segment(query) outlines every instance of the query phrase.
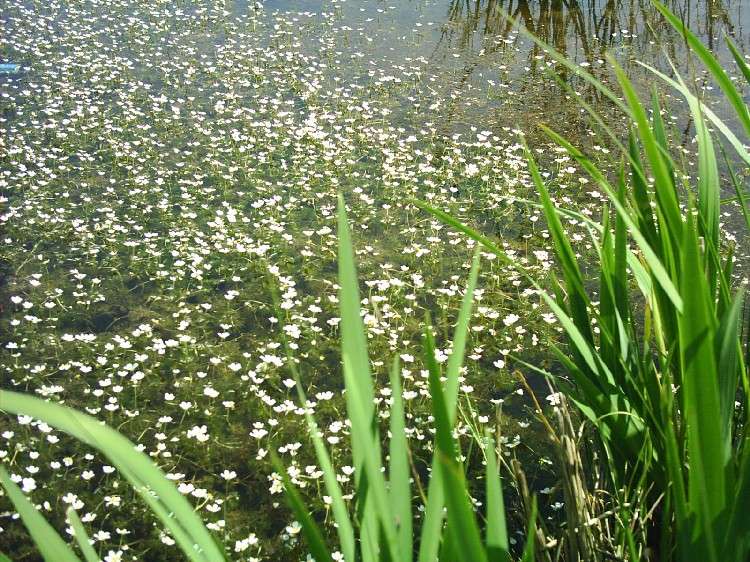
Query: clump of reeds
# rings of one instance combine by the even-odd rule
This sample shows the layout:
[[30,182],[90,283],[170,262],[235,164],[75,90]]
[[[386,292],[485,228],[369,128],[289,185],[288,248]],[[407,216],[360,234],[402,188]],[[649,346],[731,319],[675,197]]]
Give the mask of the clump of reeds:
[[[554,131],[544,129],[591,176],[608,197],[613,211],[604,210],[600,224],[556,206],[529,153],[530,170],[543,207],[562,277],[552,278],[550,292],[539,291],[567,333],[567,349],[551,347],[569,378],[555,381],[596,429],[598,441],[606,457],[611,490],[616,494],[622,555],[634,559],[698,561],[746,560],[750,547],[750,520],[746,515],[750,489],[750,444],[748,440],[748,346],[740,337],[744,292],[733,285],[734,251],[722,241],[719,225],[722,204],[737,202],[750,229],[745,195],[727,158],[729,181],[723,181],[710,121],[746,165],[750,158],[742,143],[690,90],[675,70],[675,80],[650,69],[686,97],[695,127],[698,166],[692,183],[674,161],[657,96],[651,96],[651,114],[618,64],[610,59],[625,101],[595,78],[550,49],[551,56],[584,78],[622,111],[634,127],[626,147],[622,145],[600,117],[582,102],[612,141],[620,145],[625,163],[613,182],[587,156]],[[750,135],[750,113],[736,87],[711,52],[662,4],[653,2],[709,70],[744,129]],[[589,223],[600,266],[585,279],[560,217],[574,216]],[[446,222],[458,227],[498,255],[504,254],[496,244],[437,210],[421,205]],[[750,82],[750,70],[730,39],[726,40],[744,77]],[[722,186],[735,190],[738,197],[722,201]],[[586,287],[593,278],[598,280],[596,299]]]

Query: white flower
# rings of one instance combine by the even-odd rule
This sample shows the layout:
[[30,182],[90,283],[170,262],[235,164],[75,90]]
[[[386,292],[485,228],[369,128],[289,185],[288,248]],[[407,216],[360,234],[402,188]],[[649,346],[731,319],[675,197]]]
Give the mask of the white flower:
[[244,551],[248,548],[257,544],[258,540],[257,536],[252,532],[248,537],[242,540],[235,542],[234,551],[238,553]]
[[510,326],[516,323],[520,318],[518,315],[514,314],[510,313],[512,314],[507,315],[503,320],[504,325],[506,326]]
[[106,556],[104,557],[103,562],[122,562],[123,551],[119,550],[115,551],[109,550]]
[[200,426],[195,426],[186,432],[188,438],[194,438],[202,443],[208,441],[209,437],[206,425],[202,425]]
[[298,534],[301,530],[302,528],[299,522],[295,521],[288,525],[285,530],[289,533],[289,535],[293,536]]

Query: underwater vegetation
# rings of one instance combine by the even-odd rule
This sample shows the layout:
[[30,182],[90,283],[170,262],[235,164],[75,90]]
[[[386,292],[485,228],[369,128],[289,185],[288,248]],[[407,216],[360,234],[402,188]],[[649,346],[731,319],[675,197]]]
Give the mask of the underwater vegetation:
[[[96,15],[112,23],[74,36],[38,81],[29,73],[11,84],[4,102],[3,205],[3,353],[0,550],[9,559],[84,560],[419,560],[747,560],[750,538],[745,506],[750,498],[750,450],[747,445],[749,328],[744,305],[746,235],[750,228],[745,177],[750,116],[740,88],[750,71],[738,47],[726,39],[739,76],[734,76],[663,4],[652,3],[706,69],[723,100],[721,118],[690,78],[644,65],[659,86],[647,97],[613,58],[595,72],[537,38],[529,40],[553,74],[546,84],[578,103],[592,124],[584,144],[542,126],[547,142],[532,142],[520,127],[451,132],[456,104],[446,114],[423,59],[376,68],[358,62],[363,52],[340,51],[337,14],[269,14],[259,5],[236,17],[212,5],[177,8],[121,3]],[[687,150],[662,104],[680,99],[691,120],[693,145]],[[73,5],[41,24],[52,35],[59,22],[79,17]],[[17,52],[45,50],[16,28]],[[223,36],[205,50],[195,42],[208,28]],[[416,106],[408,124],[389,120],[407,103]],[[316,36],[321,52],[311,54],[299,37]],[[165,63],[176,49],[187,58]]]

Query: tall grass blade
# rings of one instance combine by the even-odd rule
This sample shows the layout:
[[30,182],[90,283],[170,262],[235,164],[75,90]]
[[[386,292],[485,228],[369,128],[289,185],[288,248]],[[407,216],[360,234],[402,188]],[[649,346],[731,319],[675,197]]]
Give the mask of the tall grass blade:
[[494,562],[510,562],[509,544],[505,514],[505,508],[500,475],[498,469],[497,455],[494,439],[487,433],[484,443],[484,454],[486,461],[486,541],[488,559]]
[[673,88],[678,91],[690,102],[699,104],[701,111],[716,127],[721,132],[743,161],[750,166],[750,155],[743,144],[725,123],[708,107],[693,94],[682,81],[678,82],[652,67],[642,62],[637,62],[642,66],[657,76]]
[[715,354],[718,358],[718,367],[717,371],[721,418],[725,441],[725,449],[731,449],[732,433],[732,425],[735,409],[735,402],[737,398],[741,357],[741,345],[738,337],[744,299],[743,291],[738,291],[735,296],[730,307],[721,319],[716,334],[716,347]]
[[[480,247],[476,248],[470,273],[454,333],[452,351],[447,364],[446,401],[449,419],[453,424],[458,397],[459,379],[465,348],[480,264]],[[445,501],[442,465],[437,458],[433,458],[431,466],[431,475],[428,487],[428,498],[421,533],[420,546],[418,558],[419,562],[431,562],[437,559],[440,546],[440,539],[443,522],[443,510]],[[421,207],[421,202],[414,203],[426,210],[439,212],[448,219],[453,219],[449,215],[427,206]]]
[[127,438],[92,417],[67,407],[26,395],[9,391],[0,391],[0,409],[9,413],[27,415],[46,423],[101,451],[128,480],[135,489],[157,514],[183,551],[191,560],[213,562],[224,560],[223,554],[189,503],[176,489],[147,455],[137,450]]
[[498,257],[501,263],[506,265],[515,266],[515,262],[508,256],[506,252],[490,239],[464,224],[445,212],[418,200],[412,200],[411,203],[423,210],[431,214],[446,224],[465,234],[480,243]]
[[673,246],[680,243],[682,232],[682,219],[673,179],[668,162],[665,158],[647,116],[645,109],[641,103],[630,81],[618,63],[610,57],[610,62],[629,106],[645,153],[648,159],[653,176],[657,202],[666,222],[666,228]]
[[[286,333],[282,329],[280,334],[286,354],[288,368],[296,384],[296,390],[301,407],[304,408],[306,421],[317,459],[320,465],[326,490],[331,500],[331,505],[341,549],[345,562],[356,562],[356,550],[354,532],[348,509],[331,459],[316,422],[307,405],[307,398],[303,387],[300,373],[295,361]],[[275,311],[280,327],[285,324],[277,288],[273,283],[269,283],[269,292],[271,293]]]
[[396,528],[398,543],[399,560],[405,562],[411,562],[413,553],[412,506],[412,499],[410,481],[409,453],[405,427],[405,417],[401,384],[400,379],[400,364],[397,356],[393,362],[390,375],[392,403],[390,410],[390,456],[389,473],[390,496],[396,521]]
[[86,562],[99,562],[100,559],[90,542],[89,537],[76,511],[71,507],[66,512],[67,518],[74,531],[74,537],[85,558]]
[[532,498],[527,527],[527,536],[525,545],[521,560],[521,562],[535,562],[536,558],[536,554],[535,550],[536,542],[535,534],[538,508],[536,496],[533,496]]
[[[366,492],[362,523],[362,531],[368,535],[364,540],[372,540],[372,536],[383,536],[385,540],[374,543],[387,550],[392,559],[397,559],[397,542],[395,520],[389,501],[385,479],[381,471],[382,457],[379,434],[375,419],[373,382],[369,362],[364,324],[360,315],[359,290],[352,246],[344,200],[340,193],[338,214],[340,307],[341,315],[341,348],[346,394],[347,411],[352,424],[352,445],[355,464],[355,476],[361,496]],[[368,486],[360,486],[365,477]],[[384,552],[374,553],[379,559]]]
[[303,501],[295,487],[290,480],[283,464],[274,452],[272,454],[272,461],[278,474],[281,476],[287,502],[294,513],[301,526],[306,538],[311,553],[317,562],[333,562],[331,555],[320,530],[318,526],[310,515]]
[[687,424],[687,442],[690,466],[689,481],[689,500],[702,536],[700,541],[705,550],[703,555],[712,562],[717,561],[715,524],[726,514],[726,470],[731,451],[727,450],[724,432],[722,427],[718,386],[717,366],[715,360],[713,335],[716,329],[709,292],[702,268],[698,239],[694,221],[690,220],[687,226],[682,247],[683,254],[681,290],[685,298],[685,309],[679,317],[679,344],[681,352],[680,358],[684,389],[684,414]]
[[554,243],[556,255],[564,277],[567,287],[570,314],[580,332],[587,342],[593,343],[593,335],[591,331],[591,323],[588,312],[589,303],[583,283],[583,279],[574,253],[545,185],[537,168],[536,163],[530,151],[525,147],[527,160],[533,181],[541,199],[547,224]]
[[750,136],[750,114],[742,96],[736,88],[730,78],[724,70],[721,64],[711,52],[687,27],[682,20],[678,18],[663,4],[657,0],[652,0],[654,5],[674,28],[683,36],[689,46],[698,56],[714,78],[735,111],[746,133]]
[[671,279],[669,274],[654,250],[648,243],[645,237],[631,217],[628,209],[620,203],[614,191],[599,170],[592,164],[588,158],[565,139],[547,127],[541,126],[545,133],[557,143],[566,149],[571,156],[593,177],[608,196],[612,204],[628,228],[629,233],[637,243],[655,279],[678,311],[682,310],[683,305],[681,296]]
[[750,437],[746,436],[739,445],[741,452],[738,467],[738,479],[734,493],[729,518],[724,537],[724,544],[727,545],[725,555],[734,556],[734,560],[745,561],[750,553],[750,519],[747,515],[747,510],[750,503]]
[[745,61],[744,57],[739,51],[735,44],[729,36],[725,36],[725,41],[737,65],[740,69],[747,83],[750,85],[750,68]]
[[447,530],[452,536],[458,557],[457,562],[487,562],[486,553],[482,543],[476,519],[467,491],[466,481],[461,464],[457,461],[458,449],[452,434],[453,426],[448,411],[444,393],[440,379],[440,371],[435,358],[435,348],[429,319],[425,325],[424,346],[424,357],[429,373],[429,382],[436,435],[435,440],[435,455],[442,468],[444,491],[448,511],[447,518]]
[[[628,114],[628,108],[616,94],[599,80],[581,66],[538,37],[521,25],[518,26],[521,32],[549,55],[554,60],[575,74],[583,79],[612,102],[618,108],[625,113]],[[514,21],[510,16],[509,20]]]
[[748,195],[745,188],[739,180],[736,173],[733,170],[726,154],[722,149],[722,153],[729,172],[731,182],[735,192],[737,201],[744,219],[746,226],[750,232],[750,211],[747,203],[748,199]]
[[451,353],[446,366],[446,400],[449,416],[452,421],[455,417],[455,413],[458,397],[458,393],[460,372],[463,362],[467,338],[469,333],[469,325],[472,313],[474,292],[476,288],[480,266],[481,247],[477,246],[472,260],[472,264],[466,288],[452,340]]
[[23,521],[42,556],[46,562],[81,562],[68,545],[59,535],[26,497],[19,487],[13,482],[5,469],[0,465],[0,483]]

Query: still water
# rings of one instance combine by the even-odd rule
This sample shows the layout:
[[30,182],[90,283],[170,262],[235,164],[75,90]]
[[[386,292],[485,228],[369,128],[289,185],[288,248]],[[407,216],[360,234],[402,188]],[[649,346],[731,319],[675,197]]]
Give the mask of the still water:
[[[635,60],[695,77],[712,104],[712,86],[688,58],[681,39],[646,1],[371,1],[55,0],[3,0],[0,16],[0,63],[21,65],[21,72],[0,76],[0,386],[62,401],[107,422],[139,444],[171,477],[236,559],[304,560],[306,550],[281,499],[268,452],[278,450],[299,486],[317,491],[321,484],[281,344],[292,340],[308,397],[338,467],[350,465],[340,366],[335,217],[338,192],[345,194],[357,253],[364,320],[380,409],[387,405],[389,361],[400,355],[414,470],[426,478],[431,439],[429,391],[420,361],[421,318],[429,311],[438,330],[439,360],[446,360],[473,248],[463,235],[436,222],[409,203],[411,197],[429,201],[492,236],[533,275],[547,280],[554,261],[539,209],[520,200],[535,198],[518,132],[525,131],[559,202],[591,217],[600,216],[604,198],[570,160],[538,135],[536,125],[543,121],[589,147],[604,166],[615,160],[553,73],[587,96],[616,129],[623,121],[580,80],[553,63],[518,30],[511,17],[604,80],[610,79],[605,54],[612,53],[644,93],[655,82]],[[512,357],[543,365],[549,340],[559,337],[555,321],[525,277],[484,255],[461,389],[462,433],[480,435],[502,421],[502,446],[537,468],[541,479],[532,481],[548,514],[561,496],[547,487],[556,478],[515,372],[526,368]],[[90,449],[49,428],[3,417],[0,462],[6,463],[61,531],[67,504],[76,505],[107,560],[174,560],[176,551],[128,490],[125,480]],[[731,34],[742,51],[750,46],[746,3],[681,0],[668,3],[729,64],[722,37]],[[0,497],[0,545],[15,560],[35,559],[29,539],[4,497]],[[692,139],[677,99],[664,96],[668,119],[689,149]],[[573,220],[564,223],[569,236],[583,252],[591,249],[587,225]],[[269,283],[280,293],[281,323],[270,298]],[[351,471],[339,474],[345,493],[352,493]]]
[[[430,87],[453,100],[443,114],[446,123],[498,120],[504,124],[529,125],[538,120],[568,126],[571,112],[577,112],[549,80],[549,67],[542,62],[542,50],[517,30],[521,26],[595,74],[604,73],[605,55],[612,55],[625,67],[636,84],[646,91],[655,81],[654,76],[633,62],[641,61],[669,74],[673,64],[684,76],[700,78],[700,66],[696,69],[681,38],[648,1],[596,0],[581,1],[575,0],[493,0],[377,2],[348,1],[328,3],[281,1],[268,2],[263,5],[270,11],[332,14],[331,32],[344,34],[353,28],[363,33],[364,42],[359,45],[374,65],[399,64],[409,60],[424,59],[437,79]],[[734,64],[724,42],[724,36],[730,36],[744,53],[750,39],[750,13],[745,1],[671,1],[666,3],[720,58],[732,72]],[[483,98],[474,94],[489,89],[492,94]],[[569,73],[558,66],[557,73],[567,78]],[[241,2],[234,8],[241,11],[248,5]]]

